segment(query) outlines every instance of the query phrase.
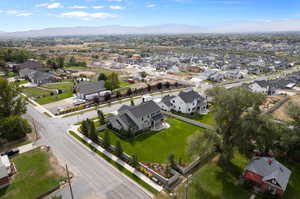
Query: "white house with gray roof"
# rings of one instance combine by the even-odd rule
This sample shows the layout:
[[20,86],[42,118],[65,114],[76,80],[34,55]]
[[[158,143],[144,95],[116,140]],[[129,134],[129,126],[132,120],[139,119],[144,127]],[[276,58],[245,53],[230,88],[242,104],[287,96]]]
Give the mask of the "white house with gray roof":
[[84,100],[91,100],[95,98],[95,97],[100,98],[104,98],[106,94],[111,94],[111,91],[107,90],[104,85],[104,81],[92,82],[85,81],[81,82],[75,86],[76,94],[77,97]]
[[135,132],[133,133],[149,130],[157,130],[162,128],[164,120],[160,107],[154,102],[153,101],[149,101],[147,102],[139,104],[141,105],[134,106],[130,106],[124,105],[118,110],[118,114],[108,117],[109,125],[114,129],[121,131],[121,130]]
[[180,112],[186,114],[198,113],[201,114],[206,114],[208,110],[207,109],[207,101],[206,97],[201,96],[199,93],[193,90],[188,90],[190,91],[182,91],[176,96],[166,96],[163,98],[159,104],[162,109],[162,110],[169,111],[174,110],[172,111]]

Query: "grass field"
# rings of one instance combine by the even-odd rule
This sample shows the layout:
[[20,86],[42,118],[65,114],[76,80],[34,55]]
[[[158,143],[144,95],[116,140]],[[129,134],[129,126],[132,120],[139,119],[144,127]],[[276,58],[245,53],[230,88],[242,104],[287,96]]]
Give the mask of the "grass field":
[[58,185],[62,177],[57,174],[51,166],[49,159],[50,158],[48,153],[43,152],[39,149],[35,149],[35,150],[25,153],[16,157],[11,160],[16,164],[17,172],[13,178],[10,185],[6,188],[0,190],[0,199],[30,199],[35,198],[42,194],[46,192],[50,189]]
[[215,120],[212,112],[207,113],[209,114],[204,115],[196,114],[192,115],[182,114],[182,116],[198,121],[206,124],[214,126],[215,124]]
[[29,97],[38,97],[44,95],[49,95],[50,93],[50,91],[44,90],[39,88],[33,87],[31,88],[22,88],[22,92],[28,96]]
[[72,97],[73,96],[73,92],[71,91],[66,91],[68,92],[64,92],[64,93],[51,96],[48,96],[36,99],[36,102],[42,105],[58,101],[68,98]]
[[[110,132],[111,143],[115,146],[116,141],[120,141],[124,151],[130,155],[137,155],[139,161],[143,162],[164,163],[167,161],[169,155],[173,153],[176,158],[181,158],[183,162],[189,163],[191,159],[186,153],[187,138],[191,135],[197,132],[202,133],[203,129],[175,119],[168,119],[166,123],[169,123],[171,127],[162,131],[158,132],[152,132],[146,133],[138,137],[133,141],[127,141],[123,140],[116,135],[108,129],[106,130]],[[98,134],[103,137],[103,131]]]
[[43,87],[51,89],[59,89],[65,91],[72,91],[73,89],[73,84],[70,82],[61,82],[63,83],[51,84],[47,85],[43,86]]

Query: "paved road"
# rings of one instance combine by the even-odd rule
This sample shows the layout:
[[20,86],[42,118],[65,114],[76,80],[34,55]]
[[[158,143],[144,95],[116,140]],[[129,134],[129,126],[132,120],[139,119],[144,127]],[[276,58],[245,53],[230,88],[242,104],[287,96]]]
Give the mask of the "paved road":
[[[149,199],[151,198],[144,190],[114,168],[104,160],[98,156],[95,155],[79,144],[66,133],[66,129],[70,126],[77,116],[66,119],[60,118],[50,118],[34,109],[33,105],[28,105],[28,112],[24,117],[29,119],[34,118],[41,138],[36,144],[40,145],[44,144],[50,146],[60,162],[63,165],[67,163],[71,171],[74,173],[75,177],[73,183],[74,194],[76,199],[88,198],[93,199],[97,198],[102,199]],[[70,198],[70,196],[67,189],[63,189],[62,194],[64,198]]]

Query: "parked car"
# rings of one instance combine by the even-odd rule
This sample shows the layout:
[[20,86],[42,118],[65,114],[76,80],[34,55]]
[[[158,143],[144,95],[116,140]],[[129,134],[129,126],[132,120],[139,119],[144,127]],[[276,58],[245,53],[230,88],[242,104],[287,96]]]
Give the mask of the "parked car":
[[19,149],[14,149],[7,151],[1,154],[1,156],[7,155],[9,157],[15,156],[15,155],[19,154]]

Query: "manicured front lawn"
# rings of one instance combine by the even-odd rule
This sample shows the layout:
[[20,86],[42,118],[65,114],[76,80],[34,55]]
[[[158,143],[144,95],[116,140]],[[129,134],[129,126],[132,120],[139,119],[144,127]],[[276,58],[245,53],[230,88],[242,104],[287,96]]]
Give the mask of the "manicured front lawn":
[[36,102],[42,105],[58,101],[68,98],[69,98],[73,96],[73,92],[72,91],[68,91],[60,94],[56,94],[51,96],[48,96],[36,99]]
[[35,87],[29,88],[30,87],[26,88],[22,88],[22,92],[28,96],[29,97],[37,97],[45,95],[50,95],[50,91],[45,90]]
[[51,189],[58,185],[62,177],[57,174],[54,170],[50,164],[49,159],[49,153],[43,152],[39,149],[35,149],[35,150],[22,154],[16,157],[12,160],[15,164],[17,169],[17,173],[13,177],[10,185],[6,188],[0,190],[0,199],[30,199],[35,198]]
[[207,113],[209,114],[203,115],[195,113],[192,115],[188,114],[176,113],[175,114],[188,118],[204,123],[210,125],[214,126],[215,125],[215,121],[214,116],[212,112]]
[[[115,146],[116,141],[120,141],[124,151],[125,152],[130,155],[137,155],[139,161],[143,162],[162,163],[166,163],[169,155],[173,153],[176,158],[181,158],[183,162],[190,162],[191,158],[186,154],[187,138],[191,135],[198,132],[200,133],[203,132],[203,129],[175,119],[167,119],[167,123],[170,124],[170,128],[164,130],[159,132],[151,132],[143,134],[138,137],[133,141],[126,141],[120,138],[114,133],[111,130],[107,129],[110,133],[111,143]],[[103,131],[98,134],[103,138]]]
[[70,82],[61,82],[63,83],[51,84],[45,85],[42,87],[53,89],[59,89],[65,91],[72,91],[73,89],[73,84]]

